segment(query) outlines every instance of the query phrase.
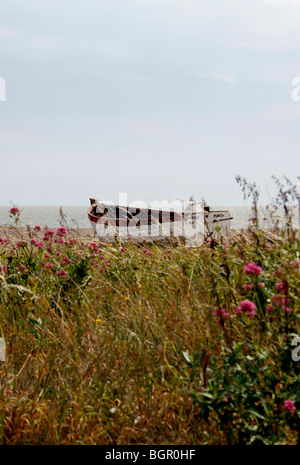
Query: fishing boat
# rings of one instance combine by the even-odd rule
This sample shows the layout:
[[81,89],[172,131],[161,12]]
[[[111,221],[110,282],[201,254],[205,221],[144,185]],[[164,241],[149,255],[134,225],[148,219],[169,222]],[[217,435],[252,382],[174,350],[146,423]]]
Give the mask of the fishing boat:
[[122,240],[120,241],[136,240],[140,242],[144,240],[155,241],[159,241],[171,238],[175,238],[184,241],[185,245],[198,246],[202,244],[205,238],[213,238],[218,234],[224,234],[230,229],[231,219],[230,212],[226,210],[212,210],[203,202],[196,202],[192,199],[188,202],[182,203],[181,207],[170,205],[166,206],[162,204],[158,206],[151,206],[151,208],[115,205],[107,203],[98,202],[95,198],[90,198],[90,206],[88,210],[88,217],[95,233],[100,240],[109,241]]

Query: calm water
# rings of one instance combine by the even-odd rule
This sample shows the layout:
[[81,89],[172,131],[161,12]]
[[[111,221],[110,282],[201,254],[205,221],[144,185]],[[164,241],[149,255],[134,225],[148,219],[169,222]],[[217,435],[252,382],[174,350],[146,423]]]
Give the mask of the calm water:
[[[59,212],[60,208],[56,206],[37,207],[31,206],[21,207],[21,217],[23,225],[35,226],[36,225],[47,226],[53,228],[59,226]],[[88,228],[91,227],[87,215],[87,211],[88,207],[82,206],[68,206],[66,207],[62,207],[63,211],[67,216],[67,222],[70,227]],[[231,228],[236,229],[244,228],[248,226],[248,219],[251,215],[251,207],[240,206],[228,207],[224,206],[222,207],[213,207],[212,210],[229,210],[232,217]],[[0,206],[0,224],[1,226],[14,224],[12,219],[9,218],[8,212],[10,208],[9,206]],[[263,219],[266,217],[266,212],[265,208],[260,208],[260,215],[259,213],[260,225],[263,227],[269,227],[270,223],[267,219]],[[296,228],[299,228],[299,221],[297,211],[295,208],[294,220],[293,223]],[[279,218],[284,218],[280,212],[275,215]]]

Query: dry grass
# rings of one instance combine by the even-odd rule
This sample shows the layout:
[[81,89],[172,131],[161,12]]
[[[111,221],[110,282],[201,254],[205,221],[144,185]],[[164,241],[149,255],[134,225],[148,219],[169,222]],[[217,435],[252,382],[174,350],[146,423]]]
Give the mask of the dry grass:
[[[89,244],[95,240],[87,235],[79,237],[77,231],[69,231],[61,237],[54,234],[43,241],[44,231],[12,229],[2,233],[2,238],[9,238],[10,242],[0,244],[0,264],[5,267],[0,275],[0,332],[7,343],[7,361],[0,364],[0,443],[6,444],[228,444],[228,439],[218,426],[217,418],[212,415],[207,423],[200,414],[200,404],[194,394],[196,387],[206,387],[211,356],[219,357],[225,347],[231,347],[237,341],[267,334],[261,325],[262,316],[242,321],[232,312],[241,300],[247,298],[243,286],[247,280],[243,270],[246,262],[252,260],[261,264],[265,274],[264,280],[271,296],[277,281],[273,271],[282,266],[288,280],[293,314],[288,331],[299,331],[298,309],[299,267],[291,268],[291,262],[298,259],[299,238],[284,238],[275,231],[239,232],[221,240],[214,249],[208,245],[190,249],[174,243],[166,246],[145,244],[141,247],[134,244]],[[276,321],[264,313],[266,325],[280,335],[284,334],[285,320]],[[214,313],[217,308],[226,308],[231,315],[227,326],[219,325]],[[190,354],[202,353],[201,362],[196,371],[186,362],[183,352]],[[32,239],[42,243],[40,247],[31,243]],[[63,270],[66,276],[56,275]],[[71,262],[62,262],[66,256]]]

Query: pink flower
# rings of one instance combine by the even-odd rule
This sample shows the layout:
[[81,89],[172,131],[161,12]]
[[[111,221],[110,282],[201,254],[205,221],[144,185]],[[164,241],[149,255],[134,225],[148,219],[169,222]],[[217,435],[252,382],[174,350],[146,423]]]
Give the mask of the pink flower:
[[292,312],[292,309],[288,307],[284,306],[284,308],[283,309],[286,314],[288,314]]
[[296,409],[294,402],[290,400],[285,400],[284,402],[284,406],[283,408],[290,413],[293,413]]
[[266,306],[266,310],[269,314],[270,313],[274,310],[274,307],[271,305],[267,305],[269,306]]
[[51,237],[55,234],[53,230],[49,229],[48,228],[45,234],[46,238],[47,236],[50,237]]
[[27,268],[25,266],[21,264],[21,265],[16,268],[16,270],[21,271],[25,270]]
[[39,231],[41,231],[41,226],[36,225],[34,228],[34,230]]
[[58,270],[56,274],[58,276],[65,276],[68,274],[63,270]]
[[9,213],[15,216],[15,215],[19,213],[19,209],[16,207],[12,207],[9,211]]
[[259,282],[258,284],[261,289],[265,288],[265,284],[263,282]]
[[50,255],[46,253],[44,256],[44,257],[48,259],[49,257],[50,259]]
[[46,263],[45,266],[46,268],[51,269],[55,266],[51,263]]
[[244,272],[251,275],[252,274],[258,276],[261,274],[262,270],[262,268],[258,265],[257,265],[251,261],[244,266]]
[[43,244],[36,239],[32,239],[31,242],[31,244],[37,247],[42,248],[43,246]]
[[122,247],[118,250],[121,252],[124,252],[125,250],[126,249]]
[[98,251],[98,244],[94,242],[90,242],[89,245],[89,249],[96,251],[94,252]]
[[247,313],[245,314],[249,317],[251,317],[255,316],[256,312],[256,307],[254,303],[252,301],[248,300],[244,300],[240,302],[239,306],[235,309],[234,313],[238,314],[243,313]]
[[59,227],[57,230],[56,234],[59,236],[65,236],[67,232],[67,229],[64,227]]
[[254,285],[253,283],[249,284],[246,284],[243,286],[244,290],[249,291],[252,289],[253,289]]
[[287,293],[288,291],[288,283],[286,282],[279,282],[276,284],[276,288],[277,292],[283,293]]
[[293,259],[290,263],[292,267],[293,268],[294,268],[300,265],[300,260],[297,260],[293,261]]
[[215,316],[219,316],[224,319],[226,319],[230,317],[229,311],[228,313],[225,309],[218,309],[216,310],[215,310],[214,314]]
[[70,263],[72,261],[68,258],[70,257],[63,257],[62,260],[64,264]]
[[242,310],[240,306],[237,307],[232,311],[236,314],[241,314],[242,312]]
[[143,253],[148,255],[152,255],[152,252],[146,249],[143,249]]
[[224,323],[225,320],[230,317],[230,314],[224,309],[216,309],[214,313],[215,316],[219,317],[217,323],[218,326],[227,326]]
[[4,238],[0,238],[0,243],[3,244],[7,244],[11,241],[8,239]]
[[60,256],[61,254],[61,252],[57,251],[55,253],[56,256]]
[[0,272],[2,272],[3,273],[7,271],[7,266],[5,265],[0,265]]
[[272,297],[272,300],[276,305],[281,306],[285,305],[290,302],[290,299],[289,299],[283,295],[279,294]]
[[15,244],[19,247],[26,247],[27,243],[25,241],[21,240],[19,241]]
[[77,240],[73,239],[70,239],[69,242],[69,244],[77,244]]

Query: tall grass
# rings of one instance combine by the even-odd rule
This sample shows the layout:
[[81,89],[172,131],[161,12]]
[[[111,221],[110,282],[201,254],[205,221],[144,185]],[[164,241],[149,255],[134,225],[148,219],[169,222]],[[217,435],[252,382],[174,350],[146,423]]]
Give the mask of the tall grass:
[[2,232],[0,243],[0,336],[4,337],[7,345],[7,361],[0,364],[0,443],[5,444],[231,444],[244,443],[291,444],[298,443],[300,399],[300,363],[292,360],[292,340],[299,332],[299,233],[294,230],[260,230],[257,226],[205,244],[198,248],[187,248],[175,242],[165,245],[144,243],[106,244],[82,239],[76,231],[61,227],[56,231],[18,228],[18,216],[14,238]]

